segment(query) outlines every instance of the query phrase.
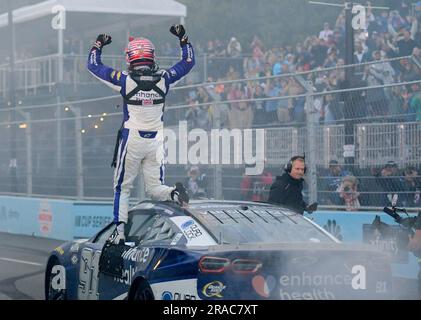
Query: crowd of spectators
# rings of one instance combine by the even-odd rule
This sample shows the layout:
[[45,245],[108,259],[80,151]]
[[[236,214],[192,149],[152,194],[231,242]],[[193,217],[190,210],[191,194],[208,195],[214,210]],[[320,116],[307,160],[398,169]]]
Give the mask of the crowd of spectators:
[[[306,121],[306,98],[302,96],[307,92],[303,81],[312,80],[315,92],[327,92],[313,100],[321,124],[328,124],[345,119],[344,95],[328,92],[345,87],[345,69],[340,67],[345,64],[345,17],[343,11],[334,22],[325,22],[319,33],[312,35],[293,45],[268,46],[256,35],[249,44],[242,43],[234,36],[230,35],[226,42],[219,39],[208,40],[204,45],[195,41],[195,53],[207,63],[207,83],[245,79],[245,81],[222,83],[189,89],[181,95],[188,108],[180,110],[177,118],[165,117],[170,120],[187,120],[190,129],[195,128],[212,129],[216,118],[220,121],[219,127],[244,129],[258,126],[302,124]],[[367,30],[355,31],[355,46],[354,63],[361,66],[354,67],[355,75],[351,85],[355,87],[380,86],[374,89],[354,91],[351,95],[353,118],[366,118],[382,116],[389,121],[421,121],[421,88],[420,84],[402,85],[385,88],[380,87],[389,84],[417,81],[421,78],[421,3],[411,13],[410,6],[401,6],[398,10],[382,11],[367,9]],[[399,193],[399,206],[421,207],[421,189],[420,168],[409,166],[400,170],[395,163],[389,163],[383,167],[346,170],[336,161],[331,161],[328,169],[319,168],[317,186],[319,203],[324,205],[343,206],[352,211],[362,206],[385,206],[391,194]],[[261,176],[243,176],[236,192],[245,200],[264,201],[276,174],[267,169]],[[188,170],[185,183],[192,198],[209,197],[208,179],[196,166]],[[158,51],[160,56],[175,57],[179,55],[179,48],[172,43],[167,43]],[[80,54],[81,44],[74,39],[65,42],[65,54]],[[32,55],[27,51],[19,51],[17,60],[29,59]],[[45,54],[55,52],[56,48],[45,44]],[[125,45],[115,45],[111,54],[120,54],[119,48]],[[412,59],[399,58],[413,55]]]
[[[306,115],[306,100],[304,95],[307,91],[303,84],[305,80],[311,80],[314,85],[313,91],[327,93],[314,98],[314,106],[318,112],[320,124],[332,124],[345,118],[345,94],[328,93],[345,87],[345,54],[345,17],[343,11],[334,24],[326,22],[318,35],[313,35],[296,44],[267,48],[257,36],[246,46],[233,36],[225,43],[219,39],[211,40],[204,45],[196,44],[196,52],[200,55],[206,54],[208,66],[208,82],[245,79],[241,81],[190,89],[185,102],[190,108],[183,114],[192,128],[212,129],[216,110],[219,114],[220,127],[241,129],[260,126],[304,123]],[[400,122],[421,121],[421,84],[399,85],[382,89],[384,85],[417,81],[421,79],[421,2],[418,7],[419,11],[409,12],[408,7],[402,6],[398,10],[382,11],[368,9],[367,14],[368,25],[366,30],[355,31],[354,77],[350,85],[355,88],[380,87],[367,90],[357,90],[348,95],[352,104],[351,118],[366,120],[373,117],[375,121]],[[317,186],[319,203],[325,205],[344,206],[349,210],[356,210],[361,207],[374,206],[380,207],[390,204],[390,196],[395,193],[399,194],[398,205],[409,207],[421,207],[421,181],[418,168],[410,166],[400,170],[394,162],[381,167],[345,169],[334,159],[327,169],[319,168]],[[242,176],[239,189],[242,200],[265,201],[276,173],[267,169],[261,176]],[[276,99],[276,97],[293,97],[295,98]],[[299,72],[301,76],[288,76]],[[272,76],[287,75],[281,78]]]
[[395,162],[389,161],[384,167],[373,167],[366,169],[355,168],[353,172],[345,170],[339,165],[337,161],[332,160],[326,173],[321,169],[320,175],[318,179],[318,195],[321,203],[326,205],[339,206],[337,205],[346,206],[347,210],[355,210],[363,206],[371,206],[375,207],[390,206],[392,197],[395,193],[399,195],[397,205],[404,207],[421,207],[421,177],[417,168],[412,165],[400,170]]
[[[208,81],[216,81],[246,79],[250,80],[206,88],[210,97],[210,101],[222,101],[285,97],[301,95],[308,91],[302,83],[306,80],[312,80],[315,92],[325,92],[342,89],[346,86],[362,88],[421,80],[421,9],[421,4],[415,5],[411,11],[409,3],[399,7],[399,10],[374,10],[369,6],[367,12],[367,29],[354,31],[355,45],[354,64],[373,63],[354,68],[355,75],[350,84],[345,83],[345,68],[339,68],[345,64],[345,16],[343,11],[334,23],[326,22],[318,35],[313,35],[296,44],[268,48],[256,35],[249,45],[241,44],[237,38],[232,37],[226,42],[216,39],[207,41],[206,45],[195,43],[196,51],[199,55],[206,54],[207,59]],[[358,119],[383,116],[386,120],[421,121],[420,86],[418,84],[356,91],[349,94],[353,109],[346,119],[353,118]],[[242,103],[231,103],[223,107],[226,118],[221,122],[230,128],[241,128],[263,125],[301,123],[305,122],[305,97],[262,101],[249,101]],[[344,94],[331,93],[319,96],[315,103],[321,124],[344,120]],[[299,76],[290,76],[257,80],[251,80],[257,77],[265,77],[310,72]],[[204,99],[189,99],[185,102],[193,107]],[[413,55],[414,59],[399,58]],[[203,109],[213,109],[209,105]],[[327,68],[334,68],[327,71],[321,71]]]
[[[202,63],[206,63],[206,69],[203,65],[200,73],[206,73],[208,82],[228,80],[251,79],[258,77],[278,76],[308,72],[300,76],[245,81],[206,88],[210,99],[206,102],[274,98],[274,100],[231,103],[222,106],[222,124],[230,128],[298,123],[303,124],[306,119],[305,97],[291,98],[280,98],[306,94],[308,90],[304,85],[304,81],[311,80],[316,92],[326,92],[350,86],[355,87],[379,86],[397,83],[421,80],[421,4],[404,0],[392,10],[373,10],[368,4],[366,29],[354,31],[355,46],[354,63],[359,64],[375,61],[379,62],[355,68],[355,76],[351,84],[345,83],[345,69],[339,68],[345,64],[345,12],[341,12],[335,21],[325,22],[317,34],[310,35],[297,43],[280,45],[272,43],[269,47],[256,34],[250,43],[241,43],[237,37],[229,35],[227,39],[209,39],[204,42],[195,39],[195,51],[198,57],[197,71]],[[315,102],[321,125],[350,118],[362,119],[382,116],[390,120],[421,121],[420,85],[412,85],[356,91],[349,95],[352,106],[350,115],[345,114],[344,95],[336,93],[321,95]],[[64,51],[66,55],[85,54],[81,48],[88,46],[93,40],[87,42],[70,35],[64,41]],[[57,49],[54,42],[49,41],[39,48],[39,52],[27,52],[23,49],[18,50],[17,60],[28,59],[31,55],[35,56],[56,53]],[[179,57],[179,49],[176,43],[167,42],[157,48],[160,57]],[[203,113],[212,116],[212,105],[202,106],[201,111],[186,112],[187,121],[192,121]],[[74,63],[70,60],[65,60],[68,65],[64,71],[65,80],[71,83],[74,79]],[[107,54],[121,55],[125,42],[116,41],[115,45],[107,49]],[[202,99],[198,91],[193,99],[191,94],[185,102],[194,110]],[[412,54],[415,59],[398,59]],[[382,60],[398,58],[388,63]],[[77,73],[83,73],[82,69],[76,69]],[[334,70],[320,71],[327,68]]]
[[[353,211],[366,207],[379,207],[390,206],[393,195],[398,194],[397,206],[409,208],[417,208],[421,207],[421,178],[419,168],[412,166],[408,166],[403,169],[399,169],[397,164],[392,161],[381,167],[374,167],[363,169],[355,167],[353,170],[347,170],[335,160],[331,160],[327,169],[323,168],[318,168],[317,179],[317,200],[319,204],[327,206],[338,207],[344,207],[346,210]],[[239,181],[239,192],[236,190],[230,197],[240,194],[240,199],[248,201],[266,201],[268,197],[270,187],[274,181],[276,175],[279,174],[279,169],[273,168],[266,168],[262,174],[257,176],[252,176],[244,175]],[[308,196],[308,185],[305,184],[304,195]]]

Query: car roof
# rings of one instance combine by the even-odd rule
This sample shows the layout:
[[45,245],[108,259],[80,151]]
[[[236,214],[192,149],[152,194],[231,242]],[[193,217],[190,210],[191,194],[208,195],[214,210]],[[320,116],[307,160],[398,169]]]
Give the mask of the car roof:
[[241,215],[241,218],[250,219],[244,213],[247,211],[266,222],[270,220],[279,220],[282,216],[289,219],[294,224],[307,222],[311,224],[316,228],[335,242],[339,242],[335,237],[309,219],[298,213],[278,204],[262,202],[243,201],[231,200],[192,200],[187,208],[181,207],[176,203],[171,201],[161,201],[145,200],[132,208],[129,212],[138,211],[143,211],[148,214],[152,214],[156,213],[165,214],[169,216],[188,216],[197,219],[204,225],[209,224],[203,221],[203,216],[207,215],[207,220],[213,220],[214,223],[219,222],[222,224],[228,221],[238,223],[238,216],[234,218],[234,215]]
[[139,203],[130,209],[130,211],[141,210],[156,209],[166,211],[170,214],[176,213],[180,215],[192,215],[193,211],[208,210],[240,209],[246,209],[250,207],[281,210],[285,215],[296,215],[297,213],[292,211],[289,209],[279,205],[271,203],[233,200],[194,200],[190,201],[188,207],[181,207],[177,204],[171,201],[160,201],[146,200]]

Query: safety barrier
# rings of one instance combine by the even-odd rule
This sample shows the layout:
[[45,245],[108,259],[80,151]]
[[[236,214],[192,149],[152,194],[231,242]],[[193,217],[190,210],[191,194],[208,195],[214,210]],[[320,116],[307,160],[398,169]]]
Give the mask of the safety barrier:
[[72,240],[76,238],[89,238],[106,225],[112,221],[112,207],[110,203],[101,203],[97,202],[93,203],[87,202],[80,203],[69,200],[61,200],[38,198],[31,198],[7,196],[0,196],[0,231],[16,234],[30,235],[40,237],[63,240]]
[[[4,232],[65,240],[70,240],[80,238],[88,238],[92,236],[106,225],[112,221],[112,204],[108,202],[91,202],[87,201],[79,202],[68,200],[62,200],[5,196],[0,196],[0,232]],[[354,212],[320,211],[308,217],[345,243],[360,243],[364,242],[375,246],[390,253],[393,261],[392,268],[393,276],[405,278],[416,278],[418,267],[415,257],[407,251],[398,250],[395,239],[380,239],[371,225],[375,215],[379,215],[384,222],[393,225],[392,219],[383,213],[375,212]]]

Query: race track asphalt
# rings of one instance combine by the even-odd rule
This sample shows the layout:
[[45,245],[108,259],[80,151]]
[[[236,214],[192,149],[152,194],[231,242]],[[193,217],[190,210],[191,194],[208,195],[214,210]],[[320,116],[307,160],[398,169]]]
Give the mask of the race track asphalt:
[[46,262],[50,252],[64,241],[4,233],[0,233],[0,300],[44,300],[44,274]]
[[[0,300],[44,300],[44,276],[46,263],[50,253],[54,249],[65,241],[56,240],[4,233],[0,232]],[[395,279],[395,290],[402,293],[396,296],[395,299],[417,299],[416,286],[416,279]]]

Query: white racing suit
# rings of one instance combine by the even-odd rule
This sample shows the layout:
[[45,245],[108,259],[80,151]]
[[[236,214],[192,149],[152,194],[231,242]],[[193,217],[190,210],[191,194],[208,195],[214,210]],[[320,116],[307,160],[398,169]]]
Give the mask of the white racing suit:
[[95,47],[91,49],[87,65],[88,69],[93,75],[113,89],[119,91],[125,101],[123,106],[124,118],[118,150],[117,159],[114,175],[114,223],[122,222],[127,223],[130,192],[134,181],[141,169],[143,173],[146,193],[153,199],[160,201],[171,200],[171,193],[175,188],[164,185],[164,172],[163,117],[165,96],[168,92],[170,85],[182,78],[191,70],[195,63],[193,47],[188,43],[182,46],[182,60],[167,70],[161,71],[155,89],[148,91],[139,91],[131,97],[130,93],[139,86],[130,75],[120,72],[102,64],[101,59],[101,50]]

